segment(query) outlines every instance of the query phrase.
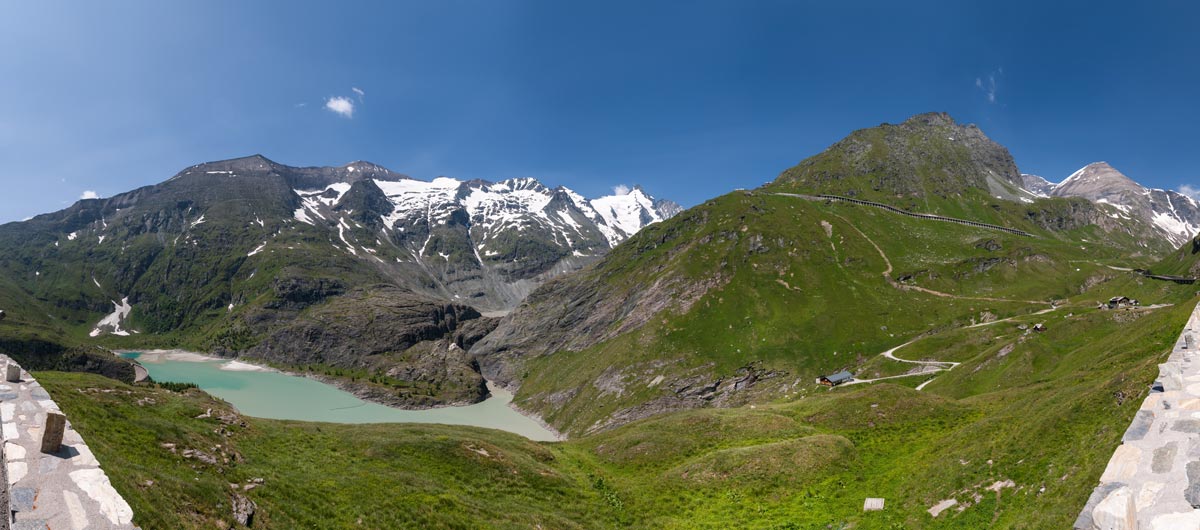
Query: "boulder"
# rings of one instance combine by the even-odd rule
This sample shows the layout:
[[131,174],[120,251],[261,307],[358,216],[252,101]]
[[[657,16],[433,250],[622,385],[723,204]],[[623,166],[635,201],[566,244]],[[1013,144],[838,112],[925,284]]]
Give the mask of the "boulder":
[[232,500],[232,508],[234,519],[240,524],[246,527],[250,527],[253,523],[253,518],[257,508],[256,504],[246,496],[239,494],[234,494]]

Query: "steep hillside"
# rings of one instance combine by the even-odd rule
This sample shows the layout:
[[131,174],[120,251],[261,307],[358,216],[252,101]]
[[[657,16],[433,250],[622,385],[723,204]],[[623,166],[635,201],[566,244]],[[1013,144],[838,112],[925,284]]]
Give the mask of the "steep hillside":
[[[1053,302],[1073,298],[1116,274],[1109,266],[1134,267],[1150,262],[1134,225],[1107,216],[1082,199],[998,200],[991,196],[989,175],[1018,175],[1006,152],[978,132],[935,114],[854,134],[758,190],[722,196],[638,233],[591,269],[547,283],[473,348],[487,377],[518,387],[517,402],[568,433],[594,432],[666,411],[770,400],[809,387],[816,377],[842,369],[861,370],[877,353],[919,336],[973,323],[1051,308]],[[945,215],[1024,230],[1033,236],[919,218],[857,204],[806,199],[798,194],[828,192],[885,200],[885,186],[892,202],[907,206],[926,204]],[[918,156],[931,156],[955,134],[981,149],[950,147],[947,169],[918,165],[924,176],[885,180],[881,189],[857,187],[874,183],[876,174],[900,174]],[[863,138],[878,138],[886,152],[868,168],[857,158]],[[903,200],[891,195],[903,188]]]

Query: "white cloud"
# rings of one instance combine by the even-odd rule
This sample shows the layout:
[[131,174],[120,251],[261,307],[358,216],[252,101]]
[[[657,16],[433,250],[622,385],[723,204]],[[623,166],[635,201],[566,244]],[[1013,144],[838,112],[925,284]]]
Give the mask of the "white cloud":
[[352,91],[356,93],[360,102],[362,101],[364,96],[365,96],[365,92],[361,89],[357,87],[352,87]]
[[348,98],[340,96],[335,96],[328,99],[325,104],[325,108],[346,118],[352,118],[354,111],[354,102]]
[[990,73],[985,77],[977,77],[975,80],[975,86],[984,93],[989,103],[995,104],[997,100],[998,77],[1003,75],[1002,67]]
[[1197,200],[1200,200],[1200,187],[1185,184],[1180,186],[1177,190],[1179,193],[1190,197]]
[[620,184],[613,187],[612,190],[615,195],[622,196],[629,194],[631,190],[629,187],[623,184]]
[[80,199],[96,199],[101,198],[96,191],[86,190],[81,194]]

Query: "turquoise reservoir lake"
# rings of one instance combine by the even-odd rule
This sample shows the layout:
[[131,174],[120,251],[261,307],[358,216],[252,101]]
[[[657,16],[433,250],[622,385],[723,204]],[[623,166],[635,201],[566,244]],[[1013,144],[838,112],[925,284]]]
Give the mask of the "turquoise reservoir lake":
[[253,417],[339,423],[433,423],[476,426],[509,431],[540,442],[556,440],[556,435],[532,419],[522,415],[508,406],[513,394],[489,384],[492,396],[474,405],[423,410],[405,410],[365,401],[334,386],[317,381],[239,362],[182,352],[129,352],[122,355],[141,363],[155,381],[192,382],[205,391],[230,403],[242,413]]

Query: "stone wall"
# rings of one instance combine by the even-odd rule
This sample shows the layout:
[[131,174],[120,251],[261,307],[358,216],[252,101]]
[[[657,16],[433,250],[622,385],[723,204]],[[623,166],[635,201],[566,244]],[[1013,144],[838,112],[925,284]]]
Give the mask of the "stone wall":
[[1113,455],[1100,480],[1074,525],[1075,530],[1145,530],[1200,529],[1200,458],[1200,351],[1200,305],[1198,303],[1167,360],[1159,366],[1160,374]]
[[0,381],[0,418],[2,422],[4,471],[7,493],[4,497],[11,516],[4,519],[3,528],[21,529],[46,528],[79,530],[132,529],[133,512],[128,504],[112,486],[97,460],[68,420],[63,431],[61,448],[51,454],[41,452],[47,414],[62,412],[38,382],[4,355],[0,355],[0,367],[11,362],[15,369],[16,381]]

